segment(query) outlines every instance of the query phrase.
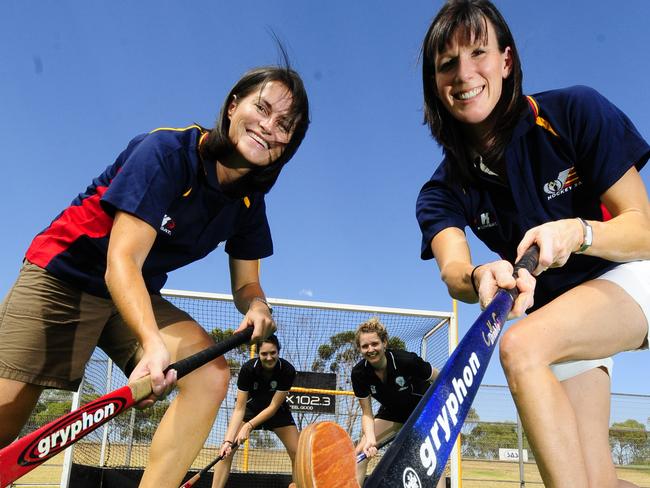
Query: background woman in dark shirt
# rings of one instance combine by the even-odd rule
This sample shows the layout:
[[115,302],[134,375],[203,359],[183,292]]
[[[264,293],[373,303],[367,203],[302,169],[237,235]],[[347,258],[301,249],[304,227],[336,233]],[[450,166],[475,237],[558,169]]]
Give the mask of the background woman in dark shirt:
[[251,432],[256,429],[272,430],[282,441],[293,464],[298,443],[299,434],[289,407],[285,400],[296,376],[295,368],[287,361],[279,357],[280,345],[276,336],[272,335],[260,344],[258,357],[249,361],[242,366],[238,378],[238,390],[236,404],[227,429],[219,454],[226,457],[215,466],[212,488],[223,488],[228,478],[234,454],[239,446],[250,437]]
[[[356,346],[364,358],[353,367],[351,374],[353,389],[362,410],[362,436],[356,448],[357,454],[363,452],[369,459],[377,453],[377,444],[399,430],[415,408],[431,383],[437,375],[438,371],[417,355],[411,352],[388,349],[388,334],[386,328],[375,317],[358,326],[355,336]],[[368,459],[357,464],[357,480],[362,487],[365,477]],[[373,414],[371,397],[378,401],[381,406],[376,415]]]

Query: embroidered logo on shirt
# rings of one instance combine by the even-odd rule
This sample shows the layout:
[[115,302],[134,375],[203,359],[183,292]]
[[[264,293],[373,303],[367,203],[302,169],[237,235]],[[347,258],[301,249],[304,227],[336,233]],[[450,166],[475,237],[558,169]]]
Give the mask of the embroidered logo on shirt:
[[171,235],[174,228],[175,228],[176,224],[174,220],[169,216],[165,214],[162,221],[160,228],[160,230],[166,233],[166,234]]
[[489,212],[484,212],[480,214],[479,219],[477,219],[477,230],[483,230],[488,228],[495,227],[498,223],[494,222]]
[[581,182],[575,170],[575,167],[571,167],[560,172],[557,178],[546,183],[543,188],[544,192],[548,195],[546,200],[550,200],[577,187]]
[[277,381],[274,380],[270,382],[270,388],[271,390],[275,390],[277,387]]
[[259,385],[258,386],[258,382],[254,382],[253,385],[253,390],[257,390]]
[[406,382],[404,378],[405,377],[399,376],[395,379],[395,383],[400,387],[398,391],[401,391],[407,388],[406,385],[405,387]]
[[373,394],[373,395],[377,393],[377,391],[375,385],[370,385],[371,394]]

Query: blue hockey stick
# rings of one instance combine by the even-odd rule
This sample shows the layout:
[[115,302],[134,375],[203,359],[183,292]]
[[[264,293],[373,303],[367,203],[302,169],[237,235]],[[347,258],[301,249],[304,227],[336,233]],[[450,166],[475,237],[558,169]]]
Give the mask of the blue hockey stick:
[[[434,384],[430,387],[364,485],[365,488],[385,487],[390,488],[402,487],[407,488],[435,487],[443,472],[450,453],[462,427],[486,370],[503,326],[518,294],[517,288],[510,290],[500,289],[490,303],[470,328],[451,355],[439,374]],[[539,249],[534,244],[515,266],[515,277],[519,269],[526,269],[532,273],[538,263]]]

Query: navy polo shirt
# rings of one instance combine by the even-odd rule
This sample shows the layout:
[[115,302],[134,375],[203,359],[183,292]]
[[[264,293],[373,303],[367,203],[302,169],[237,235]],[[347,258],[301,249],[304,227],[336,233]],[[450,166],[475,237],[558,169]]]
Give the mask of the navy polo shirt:
[[399,409],[412,411],[415,407],[429,386],[429,380],[433,371],[431,365],[414,353],[401,350],[386,349],[387,366],[386,379],[384,383],[375,372],[374,368],[364,359],[357,363],[353,368],[351,374],[352,385],[355,396],[360,399],[367,398],[371,396],[387,409]]
[[292,386],[296,376],[296,371],[291,363],[280,357],[274,368],[270,377],[265,376],[265,371],[259,359],[255,358],[248,361],[241,367],[238,377],[237,386],[239,390],[248,393],[248,397],[247,408],[251,408],[253,411],[258,412],[269,406],[276,391],[284,392],[288,392]]
[[223,193],[217,180],[215,162],[202,162],[198,152],[199,139],[204,132],[197,125],[182,129],[161,129],[135,137],[112,165],[102,173],[43,231],[35,237],[26,254],[26,259],[47,270],[55,276],[96,296],[110,297],[104,281],[109,236],[116,210],[127,212],[146,222],[158,232],[155,242],[143,265],[142,273],[149,292],[158,293],[166,281],[168,272],[203,258],[224,241],[228,255],[240,259],[258,259],[271,255],[273,250],[263,194],[253,193],[244,198],[231,198]]
[[[515,128],[511,141],[505,152],[505,164],[508,186],[475,168],[476,176],[481,182],[480,188],[473,186],[462,187],[449,182],[448,167],[454,162],[447,156],[420,192],[417,201],[416,215],[423,235],[421,251],[422,259],[432,259],[431,241],[438,232],[449,227],[464,229],[468,225],[478,238],[502,258],[512,262],[516,256],[516,248],[526,231],[545,222],[577,217],[592,220],[605,219],[599,197],[622,177],[631,166],[642,168],[650,155],[650,148],[626,115],[596,91],[583,85],[545,92],[529,97],[530,109]],[[567,290],[612,268],[618,264],[600,258],[582,255],[572,255],[565,266],[548,270],[538,277],[534,308],[538,308]]]

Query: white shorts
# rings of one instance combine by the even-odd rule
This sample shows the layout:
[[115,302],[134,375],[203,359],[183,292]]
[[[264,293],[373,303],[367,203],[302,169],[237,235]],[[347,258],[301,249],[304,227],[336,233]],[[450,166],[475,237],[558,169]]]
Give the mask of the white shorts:
[[[650,260],[624,263],[598,277],[615,283],[625,290],[640,306],[646,318],[646,324],[650,323]],[[558,380],[562,381],[578,375],[591,369],[601,367],[606,369],[611,378],[613,367],[613,361],[611,357],[602,359],[572,361],[551,365],[552,370]],[[648,349],[648,331],[645,338],[639,349]]]
[[[633,298],[643,311],[646,319],[646,327],[650,322],[650,260],[643,260],[624,263],[609,271],[600,276],[598,279],[604,279],[616,283],[628,293]],[[646,331],[645,339],[638,349],[648,349],[648,331]]]
[[559,381],[563,381],[569,379],[592,369],[599,368],[603,368],[611,378],[613,370],[613,359],[609,357],[603,359],[570,361],[561,363],[553,364],[550,367],[555,376]]

